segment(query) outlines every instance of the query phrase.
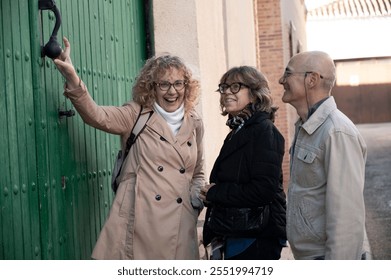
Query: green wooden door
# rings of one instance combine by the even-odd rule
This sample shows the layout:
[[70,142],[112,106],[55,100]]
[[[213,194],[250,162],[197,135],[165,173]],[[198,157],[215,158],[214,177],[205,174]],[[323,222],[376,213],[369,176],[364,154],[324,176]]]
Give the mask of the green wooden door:
[[[1,27],[0,34],[0,110],[5,113],[0,120],[0,154],[2,174],[0,184],[0,259],[88,259],[110,208],[113,195],[110,188],[111,168],[120,143],[118,137],[106,134],[84,125],[77,112],[73,117],[59,117],[59,111],[73,110],[72,105],[63,95],[63,79],[49,58],[41,59],[40,54],[41,41],[46,43],[52,31],[55,21],[53,13],[46,11],[38,12],[38,0],[2,0],[0,6]],[[131,86],[146,57],[143,0],[92,0],[86,1],[56,0],[62,16],[62,23],[58,37],[66,36],[70,40],[72,60],[78,73],[86,84],[96,102],[102,105],[120,105],[131,98]]]
[[0,5],[0,109],[1,114],[0,121],[0,215],[0,259],[21,259],[25,258],[32,259],[40,257],[40,232],[37,165],[34,106],[33,81],[33,75],[31,66],[34,62],[30,44],[31,37],[29,31],[30,27],[28,2],[24,1],[7,1],[1,0]]

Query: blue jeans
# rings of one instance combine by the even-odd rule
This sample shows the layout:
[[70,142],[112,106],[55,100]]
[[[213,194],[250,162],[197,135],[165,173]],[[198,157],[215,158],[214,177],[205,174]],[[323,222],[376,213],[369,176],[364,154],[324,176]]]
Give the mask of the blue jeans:
[[230,258],[225,258],[228,260],[278,260],[281,256],[282,246],[279,238],[257,238],[255,242],[251,245],[243,252]]

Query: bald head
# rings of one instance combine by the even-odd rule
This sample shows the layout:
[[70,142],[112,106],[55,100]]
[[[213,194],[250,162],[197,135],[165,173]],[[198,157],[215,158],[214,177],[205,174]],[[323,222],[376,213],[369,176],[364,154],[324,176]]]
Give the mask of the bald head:
[[319,51],[310,51],[308,52],[303,52],[296,55],[291,58],[290,63],[295,63],[295,65],[298,65],[299,69],[295,69],[298,71],[307,72],[313,71],[311,72],[316,72],[323,76],[324,83],[323,84],[325,89],[330,92],[335,82],[336,76],[336,72],[334,63],[330,56],[327,53]]

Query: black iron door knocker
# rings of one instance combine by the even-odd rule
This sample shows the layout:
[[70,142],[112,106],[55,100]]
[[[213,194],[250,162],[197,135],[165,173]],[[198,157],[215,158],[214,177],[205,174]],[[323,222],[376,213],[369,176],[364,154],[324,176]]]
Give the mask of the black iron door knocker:
[[61,54],[62,50],[61,46],[60,45],[57,40],[57,33],[61,24],[61,15],[54,1],[55,0],[39,0],[38,7],[39,5],[39,10],[50,10],[54,13],[56,20],[55,25],[49,40],[46,44],[46,45],[42,47],[41,52],[41,57],[43,57],[47,56],[52,59],[56,58],[57,57]]

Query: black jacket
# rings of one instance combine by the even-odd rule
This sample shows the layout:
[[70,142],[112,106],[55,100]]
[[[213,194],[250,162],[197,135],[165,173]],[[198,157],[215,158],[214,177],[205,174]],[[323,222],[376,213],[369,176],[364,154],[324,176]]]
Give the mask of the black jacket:
[[[221,149],[219,156],[216,160],[210,176],[210,183],[215,183],[216,185],[210,188],[206,198],[210,203],[206,215],[206,222],[209,216],[211,207],[215,204],[227,207],[252,207],[265,205],[271,203],[269,222],[268,227],[259,237],[274,237],[286,239],[286,200],[282,185],[282,164],[284,152],[284,139],[271,120],[269,113],[263,112],[257,112],[252,116],[236,134],[228,134]],[[205,245],[209,244],[214,235],[205,223],[203,231],[203,239]]]

